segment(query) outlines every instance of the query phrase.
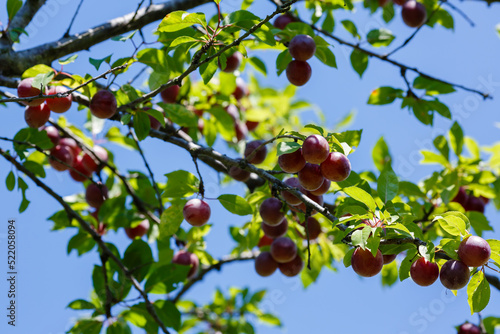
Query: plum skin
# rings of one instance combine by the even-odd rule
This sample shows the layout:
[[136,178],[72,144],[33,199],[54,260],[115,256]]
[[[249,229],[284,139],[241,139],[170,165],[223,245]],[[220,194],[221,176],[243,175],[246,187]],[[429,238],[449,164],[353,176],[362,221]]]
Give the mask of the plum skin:
[[411,266],[410,271],[410,275],[415,283],[421,286],[429,286],[433,284],[437,280],[439,276],[439,268],[437,264],[429,261],[425,258],[421,257],[414,262]]
[[125,232],[128,237],[133,240],[138,237],[140,238],[146,234],[149,229],[150,225],[148,220],[146,219],[142,221],[137,226],[133,227],[125,228]]
[[443,285],[447,288],[451,290],[457,290],[462,288],[466,286],[468,282],[470,277],[470,273],[469,269],[466,264],[460,261],[453,260],[449,260],[441,267],[440,276],[440,280]]
[[383,257],[379,249],[375,257],[374,257],[369,249],[363,249],[359,247],[354,251],[351,260],[351,265],[354,271],[359,275],[363,277],[371,277],[376,275],[382,270],[383,264]]
[[488,261],[491,255],[491,249],[487,241],[480,237],[471,235],[471,236],[465,238],[460,244],[458,250],[458,254],[461,261],[469,267],[479,267],[485,265]]
[[196,199],[190,199],[185,205],[183,209],[183,214],[184,218],[187,222],[193,226],[201,226],[208,222],[211,214],[211,210],[209,205],[204,200]]
[[257,257],[255,260],[254,264],[257,274],[263,277],[266,277],[271,275],[275,272],[278,267],[278,263],[275,261],[270,252],[261,252]]

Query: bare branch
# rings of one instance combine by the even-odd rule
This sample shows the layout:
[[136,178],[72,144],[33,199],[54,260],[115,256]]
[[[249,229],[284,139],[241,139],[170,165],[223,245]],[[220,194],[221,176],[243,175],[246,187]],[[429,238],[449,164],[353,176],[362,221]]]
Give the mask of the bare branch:
[[[11,21],[9,25],[10,28],[23,29],[23,31],[31,21],[40,8],[45,4],[46,0],[27,0]],[[9,42],[3,39],[0,42],[0,49],[5,48],[10,48]]]

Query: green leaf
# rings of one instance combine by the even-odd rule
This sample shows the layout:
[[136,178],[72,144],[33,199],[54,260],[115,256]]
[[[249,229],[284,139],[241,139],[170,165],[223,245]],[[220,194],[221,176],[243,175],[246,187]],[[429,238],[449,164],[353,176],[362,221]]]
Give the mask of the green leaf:
[[397,194],[399,189],[398,178],[390,166],[382,172],[379,177],[377,183],[377,191],[381,199],[386,203],[394,198]]
[[[53,71],[49,71],[51,72],[36,75],[32,82],[32,87],[38,88],[39,89],[43,92],[48,85],[52,80],[55,74]],[[43,87],[42,89],[40,88]]]
[[374,147],[372,151],[372,158],[374,163],[376,167],[379,171],[383,171],[384,170],[386,166],[391,166],[392,162],[392,158],[390,154],[388,146],[383,137],[381,137],[377,142]]
[[403,98],[403,90],[399,89],[396,89],[392,87],[384,86],[385,87],[380,87],[372,91],[368,100],[367,104],[378,105],[383,105],[392,103],[396,98]]
[[354,49],[351,54],[350,59],[353,68],[359,75],[361,77],[367,68],[368,64],[368,56],[367,54],[356,49]]
[[73,301],[66,307],[77,310],[91,309],[95,309],[97,307],[92,303],[82,299],[78,299]]
[[137,31],[138,30],[135,30],[129,34],[125,36],[123,36],[121,35],[112,37],[111,40],[116,41],[120,41],[124,42],[130,39],[134,36]]
[[252,214],[253,212],[252,208],[248,202],[243,198],[237,195],[227,194],[223,194],[217,198],[221,204],[225,208],[230,212],[242,216]]
[[437,220],[443,230],[450,234],[454,236],[464,236],[467,234],[465,221],[459,217],[454,215],[449,215],[445,216],[436,216],[433,221]]
[[488,304],[490,299],[490,286],[484,275],[483,271],[478,270],[472,277],[469,282],[467,287],[468,303],[470,307],[472,314],[482,311]]
[[424,77],[418,75],[413,82],[413,87],[417,89],[423,89],[426,91],[426,95],[430,95],[430,96],[434,95],[445,94],[451,93],[455,91],[454,87],[446,83],[444,83]]
[[484,214],[481,213],[476,211],[470,211],[466,213],[468,217],[472,227],[474,230],[476,235],[482,237],[483,231],[493,231],[493,227],[492,227],[487,219]]
[[160,319],[167,327],[175,329],[177,331],[179,331],[181,324],[181,314],[175,305],[175,304],[170,301],[166,300],[157,300],[154,304],[155,308]]
[[97,320],[85,319],[79,319],[75,324],[67,333],[72,334],[99,334],[101,331],[103,324],[103,322]]
[[449,160],[449,151],[450,151],[448,143],[445,137],[441,135],[439,135],[434,139],[433,143],[436,148],[443,156],[448,162]]
[[182,44],[189,43],[197,43],[200,41],[190,36],[179,36],[170,44],[170,48],[171,46],[172,48]]
[[[205,84],[208,84],[214,75],[218,68],[217,63],[217,62],[213,60],[203,64],[199,67],[199,72],[202,77]],[[221,67],[224,66],[225,68],[225,61],[221,61]],[[225,59],[223,54],[219,57],[219,61],[221,59]]]
[[68,58],[58,60],[58,63],[62,65],[66,65],[72,63],[78,58],[78,54],[74,54],[74,55],[67,57]]
[[392,261],[392,262],[383,266],[381,274],[382,278],[382,285],[385,286],[391,286],[396,283],[396,282],[398,278],[398,270],[396,261]]
[[110,64],[112,54],[106,57],[101,59],[97,59],[91,58],[89,56],[89,63],[93,65],[96,69],[97,70],[99,70],[100,67],[103,62],[105,62],[108,64]]
[[79,232],[70,239],[68,243],[67,249],[67,253],[70,254],[73,249],[77,250],[79,256],[80,256],[88,252],[93,249],[96,244],[95,240],[93,239],[89,233],[83,232]]
[[332,10],[327,10],[326,12],[326,16],[324,20],[322,25],[322,29],[330,33],[332,33],[334,29],[335,25],[335,21],[332,12]]
[[52,72],[50,71],[54,72],[54,70],[50,67],[46,65],[40,64],[32,67],[23,72],[22,76],[23,80],[25,78],[29,78],[34,77],[39,74],[42,74]]
[[353,254],[355,250],[355,248],[352,248],[346,253],[343,259],[343,263],[346,268],[350,266],[351,266],[351,259]]
[[173,32],[178,31],[196,24],[199,24],[206,27],[206,19],[204,13],[188,13],[184,11],[177,11],[167,14],[165,17],[160,23],[158,27],[158,32]]
[[179,104],[158,103],[164,109],[166,116],[172,120],[172,122],[178,124],[179,126],[192,127],[197,127],[198,119],[196,115],[185,107]]
[[367,33],[367,40],[372,46],[377,47],[384,47],[390,45],[391,43],[395,38],[395,37],[390,30],[383,28],[379,28],[381,29],[374,29]]
[[259,320],[270,325],[277,326],[281,326],[281,324],[280,319],[273,315],[268,313],[265,313],[258,316]]
[[444,166],[448,166],[449,164],[448,160],[442,155],[429,151],[428,151],[423,150],[419,152],[423,155],[423,159],[421,160],[421,164],[440,164]]
[[22,4],[22,0],[7,0],[7,7],[8,19],[11,20],[12,20],[17,13],[21,8],[23,3]]
[[288,65],[293,59],[288,50],[289,49],[286,49],[280,53],[276,59],[276,65],[277,75],[280,76],[282,72],[286,69]]
[[410,277],[410,269],[413,262],[417,259],[416,254],[417,254],[417,250],[415,249],[411,249],[407,251],[407,255],[406,256],[401,263],[399,270],[399,277],[400,281],[404,281],[406,279]]
[[497,265],[497,266],[500,265],[500,242],[499,240],[491,239],[487,239],[488,244],[490,245],[491,251],[490,259],[494,261]]
[[168,178],[166,186],[163,192],[162,197],[167,198],[186,197],[190,196],[199,191],[199,181],[197,177],[191,173],[183,170],[179,170],[164,175]]
[[132,334],[132,332],[129,326],[125,320],[123,318],[119,317],[107,327],[106,332],[106,334]]
[[347,188],[343,188],[342,191],[354,199],[366,205],[370,211],[375,212],[376,208],[376,204],[375,201],[371,195],[364,190],[360,188],[353,186]]
[[292,153],[296,151],[301,148],[302,145],[296,142],[279,142],[277,146],[277,156],[281,156],[280,155]]
[[13,172],[14,171],[10,171],[6,179],[6,186],[9,191],[12,191],[15,187],[15,176]]
[[450,142],[453,149],[457,156],[460,156],[462,152],[464,142],[464,138],[463,131],[459,124],[455,121],[450,130],[449,133]]
[[361,39],[361,37],[358,32],[357,28],[353,22],[349,20],[343,20],[341,22],[344,28],[354,37],[358,39]]
[[135,114],[134,119],[134,126],[135,132],[139,141],[141,141],[148,137],[150,128],[151,128],[150,121],[150,120],[147,114],[143,112],[139,111]]
[[324,136],[325,132],[323,128],[317,125],[313,124],[308,124],[303,127],[306,129],[313,129],[317,131],[321,136]]
[[182,200],[183,201],[174,201],[171,206],[164,211],[161,216],[161,221],[159,229],[160,229],[160,237],[162,238],[169,237],[176,233],[184,219],[183,212],[183,208],[186,201]]
[[264,75],[267,76],[267,68],[264,62],[259,58],[254,56],[255,57],[252,57],[248,58],[249,63],[256,69]]
[[145,278],[154,260],[153,259],[151,248],[149,246],[146,242],[140,239],[135,239],[127,248],[124,254],[123,261],[124,265],[131,270],[134,270],[134,277],[140,282]]

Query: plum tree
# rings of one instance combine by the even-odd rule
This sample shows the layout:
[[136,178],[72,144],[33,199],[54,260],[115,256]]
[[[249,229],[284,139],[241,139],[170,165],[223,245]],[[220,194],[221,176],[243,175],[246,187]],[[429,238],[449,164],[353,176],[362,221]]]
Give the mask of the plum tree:
[[198,271],[199,267],[199,258],[194,254],[184,250],[180,250],[173,256],[172,263],[178,264],[181,265],[190,266],[190,269],[188,273],[188,278],[192,278],[195,276]]
[[354,271],[359,275],[365,277],[371,277],[376,275],[382,270],[383,266],[383,257],[379,249],[374,257],[372,253],[369,249],[363,249],[359,247],[354,251],[351,260],[351,265]]
[[201,226],[207,223],[210,218],[211,212],[210,207],[206,201],[194,198],[190,200],[184,205],[183,212],[184,219],[193,226]]
[[133,227],[131,227],[125,228],[125,232],[128,237],[133,240],[137,238],[142,238],[148,231],[150,227],[150,222],[146,219],[144,219],[138,224]]
[[316,50],[316,44],[313,38],[308,35],[299,34],[293,37],[290,42],[288,48],[290,54],[295,60],[302,61],[306,61],[313,57]]
[[424,257],[421,257],[412,263],[410,270],[410,275],[413,281],[417,284],[421,286],[429,286],[433,284],[437,280],[439,276],[439,268],[437,264],[429,261]]
[[466,286],[469,280],[470,276],[470,272],[468,266],[461,261],[453,260],[449,260],[443,264],[440,271],[440,280],[443,285],[447,288],[451,290],[458,290]]
[[116,113],[117,107],[117,102],[115,96],[110,91],[106,90],[99,90],[92,98],[90,104],[90,110],[93,115],[98,118],[105,119],[112,117]]
[[490,246],[487,241],[482,238],[478,236],[471,235],[463,239],[459,246],[458,250],[458,254],[461,261],[469,267],[478,267],[482,266],[486,264],[490,258],[491,252]]

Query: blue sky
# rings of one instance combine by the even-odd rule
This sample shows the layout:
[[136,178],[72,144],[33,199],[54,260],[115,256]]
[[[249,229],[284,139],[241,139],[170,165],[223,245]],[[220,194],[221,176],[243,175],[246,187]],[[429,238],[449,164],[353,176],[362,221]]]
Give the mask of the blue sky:
[[[282,320],[285,327],[281,329],[258,325],[258,332],[263,334],[308,332],[391,333],[453,333],[453,327],[466,320],[477,322],[477,316],[471,316],[466,299],[466,292],[462,289],[456,298],[438,283],[428,288],[417,287],[410,279],[389,288],[381,288],[380,275],[370,279],[361,279],[349,268],[338,265],[338,272],[323,271],[316,283],[303,291],[298,278],[286,279],[278,274],[263,279],[253,271],[253,262],[227,265],[222,271],[209,274],[201,284],[197,284],[186,296],[200,302],[209,300],[216,286],[225,291],[231,286],[248,287],[255,291],[266,287],[270,291],[265,300],[265,310],[275,312]],[[95,252],[81,257],[66,254],[67,243],[74,230],[50,232],[51,224],[45,219],[60,208],[54,200],[30,183],[28,198],[32,201],[27,211],[21,215],[16,211],[22,196],[16,191],[9,194],[4,186],[0,186],[1,222],[14,217],[18,222],[19,280],[19,325],[14,331],[1,321],[0,328],[1,333],[64,333],[80,314],[65,307],[71,300],[88,297],[92,288],[91,273],[93,265],[100,262]],[[427,148],[436,135],[446,133],[453,122],[436,116],[434,127],[424,126],[399,105],[369,106],[365,104],[372,89],[381,86],[405,87],[398,68],[375,59],[370,59],[369,66],[361,80],[349,63],[350,49],[333,43],[339,69],[329,69],[314,59],[311,63],[313,74],[309,83],[297,91],[297,98],[306,99],[318,105],[325,112],[328,127],[332,127],[350,110],[357,109],[357,116],[350,129],[364,129],[360,147],[350,158],[354,170],[375,170],[371,158],[371,149],[380,136],[385,136],[392,154],[396,173],[406,180],[417,181],[438,167],[418,165],[420,149]],[[500,41],[494,27],[500,20],[498,4],[489,8],[480,2],[455,2],[477,25],[473,28],[454,11],[455,31],[424,27],[407,47],[396,54],[394,58],[440,78],[492,92],[494,100],[482,101],[474,94],[460,90],[443,98],[467,135],[473,137],[482,145],[491,145],[498,140],[500,131],[494,124],[500,120],[500,68],[498,64]],[[23,49],[57,39],[68,25],[79,1],[51,0],[29,28],[30,38],[23,38]],[[71,32],[78,32],[136,9],[137,1],[108,1],[86,0]],[[153,139],[145,139],[146,154],[156,175],[161,175],[180,168],[195,172],[191,160],[185,151]],[[233,246],[228,230],[228,225],[243,223],[241,217],[234,217],[213,201],[212,206],[212,232],[207,239],[208,250],[216,256],[225,255]],[[88,63],[88,57],[102,58],[113,52],[115,59],[129,54],[133,49],[129,43],[107,42],[92,48],[89,52],[80,52],[78,60],[65,68],[69,72],[99,74]],[[380,14],[371,17],[360,6],[354,14],[337,12],[335,33],[349,41],[353,38],[339,25],[342,18],[352,19],[364,33],[381,24]],[[12,137],[18,129],[25,126],[22,107],[12,105],[1,109],[0,135]],[[60,194],[67,195],[83,191],[81,184],[71,181],[66,175],[49,170],[47,180]],[[121,170],[144,169],[138,156],[113,144],[104,144],[115,153],[115,161]],[[266,61],[270,75],[259,80],[265,85],[281,87],[287,84],[285,76],[277,78],[274,70],[275,52],[259,54]],[[397,37],[393,44],[398,45],[414,31],[403,25],[398,7],[396,17],[388,27]],[[484,310],[483,315],[500,315],[499,291],[492,290],[490,305]],[[207,197],[215,197],[223,193],[243,193],[244,187],[232,185],[226,188],[209,187]],[[107,234],[107,238],[124,250],[129,242],[124,232]],[[83,124],[84,114],[74,107],[65,115],[75,124]],[[262,17],[273,9],[267,1],[251,7],[254,13]],[[499,216],[492,206],[488,206],[485,214],[495,228],[498,224]],[[6,161],[0,160],[0,178],[5,178],[11,167]],[[206,180],[216,182],[216,174],[202,165],[202,172]],[[222,0],[223,9],[230,11],[240,3],[236,0]],[[304,121],[318,121],[311,109],[302,114]],[[205,5],[197,10],[213,14],[214,5]],[[5,22],[5,8],[0,8],[0,21]],[[499,232],[491,232],[486,237],[500,238]],[[0,280],[0,292],[6,290],[5,280]],[[5,224],[1,223],[0,235],[6,232]],[[0,142],[0,148],[10,148],[8,144]],[[1,297],[0,308],[4,307],[6,299]],[[496,83],[485,87],[487,81]],[[3,246],[6,239],[0,237]]]

